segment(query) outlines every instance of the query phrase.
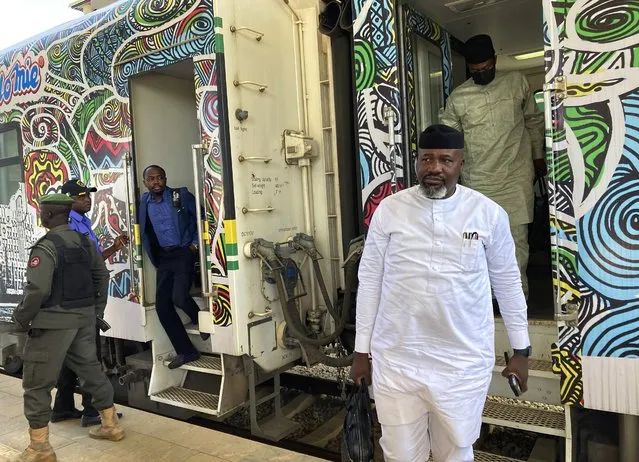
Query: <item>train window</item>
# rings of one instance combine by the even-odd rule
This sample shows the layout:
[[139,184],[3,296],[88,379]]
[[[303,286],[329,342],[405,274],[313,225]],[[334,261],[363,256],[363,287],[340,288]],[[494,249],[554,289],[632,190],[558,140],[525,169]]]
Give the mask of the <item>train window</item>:
[[0,204],[4,205],[8,205],[11,198],[18,190],[20,185],[23,181],[22,156],[20,151],[19,134],[19,129],[15,126],[10,126],[6,127],[0,127]]
[[442,66],[441,50],[427,39],[415,34],[414,37],[414,50],[416,66],[416,83],[415,87],[417,94],[417,121],[418,127],[426,127],[432,124],[439,122],[440,115],[444,107],[443,73]]

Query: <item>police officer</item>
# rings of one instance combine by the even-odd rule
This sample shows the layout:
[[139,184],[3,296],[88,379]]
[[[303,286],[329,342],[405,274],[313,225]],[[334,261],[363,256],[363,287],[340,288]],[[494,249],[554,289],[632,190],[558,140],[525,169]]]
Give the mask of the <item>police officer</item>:
[[23,382],[25,415],[29,423],[30,444],[17,460],[22,462],[55,461],[56,456],[49,442],[48,426],[51,410],[51,393],[63,364],[73,370],[80,378],[82,387],[92,395],[94,405],[101,415],[101,427],[89,431],[90,437],[118,441],[124,437],[124,431],[119,424],[113,401],[113,389],[100,367],[96,355],[95,336],[96,316],[104,311],[107,298],[108,273],[104,263],[95,246],[87,237],[71,230],[68,223],[73,200],[68,195],[50,194],[40,200],[40,218],[43,226],[50,231],[33,246],[27,266],[27,280],[22,301],[12,316],[17,326],[29,332],[24,351]]
[[[98,190],[94,187],[89,187],[77,179],[72,179],[62,184],[61,193],[70,195],[73,200],[72,209],[70,213],[69,228],[86,236],[93,242],[105,261],[128,244],[129,240],[127,234],[122,234],[116,237],[113,245],[103,250],[100,245],[97,237],[92,228],[91,219],[85,215],[91,210],[92,204],[91,194]],[[77,376],[70,368],[63,366],[58,379],[51,419],[54,423],[69,419],[80,418],[82,427],[92,426],[101,424],[98,411],[91,405],[92,399],[91,395],[83,391],[82,396],[83,411],[79,411],[75,408],[74,395],[77,382]],[[99,362],[101,362],[101,343],[99,329],[96,328],[96,349]],[[119,413],[117,417],[121,418],[123,414]]]

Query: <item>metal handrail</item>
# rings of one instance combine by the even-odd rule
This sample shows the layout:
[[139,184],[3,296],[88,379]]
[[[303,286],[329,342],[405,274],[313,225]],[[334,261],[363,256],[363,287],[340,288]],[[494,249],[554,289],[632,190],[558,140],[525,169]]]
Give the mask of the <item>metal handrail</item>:
[[135,238],[133,230],[132,219],[132,208],[135,208],[135,202],[131,196],[131,165],[132,159],[130,154],[128,151],[125,155],[124,162],[126,194],[126,217],[127,229],[129,232],[129,244],[127,245],[128,255],[128,259],[131,281],[131,292],[139,298],[138,287],[135,275],[135,266],[133,246],[135,245]]
[[210,290],[208,276],[208,267],[205,252],[204,232],[203,227],[203,221],[200,215],[201,211],[201,193],[202,189],[200,179],[200,170],[199,165],[201,160],[198,152],[202,150],[203,146],[199,144],[192,145],[193,167],[195,189],[194,193],[196,204],[198,239],[198,248],[200,263],[200,272],[202,291],[202,296],[205,298],[210,298],[215,295]]

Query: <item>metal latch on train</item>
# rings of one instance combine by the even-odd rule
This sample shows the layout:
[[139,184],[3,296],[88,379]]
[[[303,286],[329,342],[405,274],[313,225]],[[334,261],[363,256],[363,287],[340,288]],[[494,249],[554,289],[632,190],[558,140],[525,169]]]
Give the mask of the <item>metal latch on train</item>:
[[565,322],[568,327],[578,327],[578,304],[574,303],[566,303],[561,311],[556,313],[554,317],[557,322],[561,321]]
[[552,83],[548,83],[543,85],[543,91],[554,92],[556,99],[562,100],[568,97],[567,86],[567,80],[565,76],[561,75],[555,78]]
[[283,134],[283,148],[287,162],[291,162],[298,161],[299,159],[315,157],[317,154],[313,149],[313,143],[312,145],[313,138],[303,134],[305,133],[291,130],[286,130]]

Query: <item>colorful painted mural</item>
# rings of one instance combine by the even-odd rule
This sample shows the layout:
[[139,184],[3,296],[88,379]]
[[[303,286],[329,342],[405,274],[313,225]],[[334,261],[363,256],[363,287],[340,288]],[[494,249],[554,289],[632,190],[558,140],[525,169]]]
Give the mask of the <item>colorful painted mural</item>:
[[[97,187],[91,216],[95,232],[103,246],[109,246],[120,232],[131,232],[132,225],[126,221],[128,201],[126,194],[124,167],[125,153],[132,151],[131,113],[128,82],[130,76],[194,57],[198,107],[203,143],[208,149],[206,160],[207,213],[215,250],[211,259],[211,270],[221,295],[214,315],[217,325],[228,325],[232,322],[223,242],[222,173],[217,106],[217,75],[213,9],[211,0],[128,0],[79,19],[7,52],[0,59],[0,125],[14,123],[20,127],[25,181],[8,204],[0,205],[0,224],[4,236],[20,236],[13,248],[4,248],[0,263],[4,282],[11,281],[11,287],[1,287],[0,303],[16,300],[8,296],[21,294],[29,246],[44,231],[36,225],[36,213],[40,196],[58,189],[68,178],[77,177]],[[109,267],[113,270],[109,293],[113,298],[130,299],[132,284],[127,252],[120,252],[110,258]]]
[[[404,58],[406,72],[403,76],[402,83],[406,89],[406,101],[404,101],[408,114],[409,122],[409,144],[410,160],[416,157],[419,132],[426,127],[417,128],[417,115],[415,81],[415,67],[412,34],[416,34],[430,41],[440,48],[442,57],[442,74],[444,94],[444,99],[448,98],[452,90],[453,85],[450,43],[450,37],[447,31],[437,24],[412,8],[405,6],[403,20],[405,24],[404,49]],[[410,172],[410,184],[416,184],[414,168],[411,161],[411,165],[407,166],[407,173]]]
[[[554,371],[561,374],[561,397],[565,404],[583,404],[582,356],[639,357],[639,309],[636,302],[639,289],[639,203],[636,199],[639,174],[639,93],[636,71],[638,67],[636,9],[634,4],[620,4],[611,0],[574,0],[556,2],[544,1],[545,18],[543,27],[546,52],[546,81],[555,81],[558,76],[567,75],[568,99],[553,98],[551,106],[552,120],[546,133],[550,184],[554,282],[563,306],[572,302],[579,306],[578,327],[561,326],[559,338],[552,351]],[[354,2],[354,27],[360,154],[365,225],[381,199],[390,194],[387,141],[382,110],[369,102],[389,100],[396,110],[398,76],[395,41],[393,1],[363,1]],[[407,8],[405,21],[408,27],[449,50],[449,44],[438,27]],[[415,103],[410,45],[406,43],[408,111],[414,114]],[[409,128],[412,151],[416,148],[416,127],[412,116]],[[385,26],[371,33],[369,27],[385,17]],[[450,78],[446,78],[446,93],[450,92]],[[409,172],[403,171],[404,178],[408,179]]]
[[[405,168],[403,160],[402,139],[402,117],[400,101],[398,49],[395,31],[395,16],[393,2],[377,0],[353,0],[353,26],[357,125],[364,225],[368,226],[373,213],[383,198],[391,194],[391,182],[393,158],[398,189],[403,189],[405,182]],[[395,115],[394,135],[395,139],[395,148],[391,149],[388,129],[384,117],[385,108],[391,108]]]
[[[451,56],[449,35],[441,27],[409,7],[404,7],[404,18],[406,29],[404,48],[405,75],[400,76],[399,51],[395,22],[398,16],[394,8],[394,2],[377,0],[355,0],[353,4],[354,30],[355,85],[357,105],[357,125],[359,145],[359,156],[364,225],[368,226],[373,213],[381,200],[392,193],[391,183],[392,155],[394,159],[398,190],[414,182],[412,165],[406,165],[406,159],[412,159],[417,149],[417,126],[415,106],[414,69],[411,33],[416,33],[431,41],[441,48],[442,55],[444,91],[446,98],[452,90]],[[395,146],[392,153],[389,144],[388,128],[384,116],[384,107],[390,107],[395,113]],[[403,115],[407,109],[409,116],[409,133],[410,145],[406,147],[402,137],[404,130],[402,125]],[[406,85],[406,102],[402,103],[400,85]],[[403,155],[408,149],[410,156]]]
[[639,202],[636,198],[639,190],[639,96],[637,48],[639,40],[636,2],[622,3],[610,0],[570,0],[558,2],[544,1],[546,64],[546,80],[557,83],[560,76],[565,76],[567,83],[567,99],[552,98],[552,130],[547,130],[548,155],[552,168],[549,175],[552,236],[555,242],[553,259],[555,285],[563,304],[574,303],[579,305],[579,327],[560,327],[560,337],[553,355],[556,370],[562,373],[562,399],[569,404],[582,403],[581,356],[639,358],[639,308],[637,304],[639,284]]
[[224,216],[222,165],[222,156],[220,138],[220,125],[218,107],[218,76],[215,55],[205,55],[194,58],[195,70],[195,80],[197,104],[200,117],[202,144],[208,152],[204,163],[206,171],[204,187],[207,215],[209,223],[211,245],[210,254],[210,272],[214,289],[217,293],[217,297],[214,301],[213,312],[214,323],[219,326],[229,326],[232,322],[229,286],[227,271],[227,262],[225,245]]

